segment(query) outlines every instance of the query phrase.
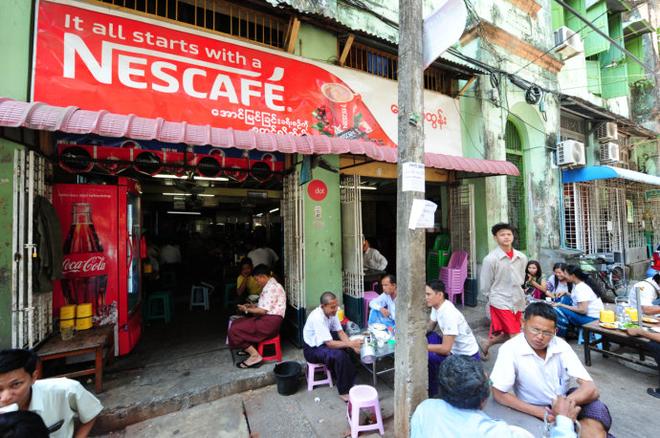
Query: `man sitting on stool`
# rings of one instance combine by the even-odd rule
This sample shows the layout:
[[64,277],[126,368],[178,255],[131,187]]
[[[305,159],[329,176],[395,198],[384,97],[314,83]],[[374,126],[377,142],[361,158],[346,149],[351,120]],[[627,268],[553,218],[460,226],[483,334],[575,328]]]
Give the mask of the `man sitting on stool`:
[[337,297],[331,292],[324,292],[320,298],[320,305],[309,314],[303,330],[304,345],[303,350],[305,360],[310,363],[326,365],[331,372],[335,380],[340,397],[343,401],[348,401],[348,394],[355,381],[356,370],[347,349],[351,347],[358,355],[362,340],[350,340],[343,330],[337,316],[338,304]]

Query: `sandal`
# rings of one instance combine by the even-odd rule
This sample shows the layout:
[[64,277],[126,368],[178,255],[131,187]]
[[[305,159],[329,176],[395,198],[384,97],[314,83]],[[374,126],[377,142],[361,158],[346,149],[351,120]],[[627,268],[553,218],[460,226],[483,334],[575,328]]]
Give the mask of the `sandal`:
[[263,359],[262,361],[249,365],[244,361],[241,362],[236,364],[237,367],[241,369],[256,368],[260,367],[263,363]]

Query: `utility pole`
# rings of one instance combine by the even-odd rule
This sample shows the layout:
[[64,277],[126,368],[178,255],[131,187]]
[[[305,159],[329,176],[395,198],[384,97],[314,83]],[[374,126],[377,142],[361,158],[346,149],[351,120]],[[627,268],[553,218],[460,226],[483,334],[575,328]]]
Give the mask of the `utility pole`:
[[425,283],[425,229],[408,229],[409,217],[414,199],[424,199],[424,192],[402,190],[403,163],[424,163],[423,104],[423,77],[422,44],[423,20],[422,0],[399,0],[398,91],[398,159],[397,172],[398,176],[397,201],[397,283],[399,293],[397,297],[397,341],[395,350],[394,437],[410,437],[410,419],[417,405],[427,397],[428,376],[425,331],[427,320],[424,301]]

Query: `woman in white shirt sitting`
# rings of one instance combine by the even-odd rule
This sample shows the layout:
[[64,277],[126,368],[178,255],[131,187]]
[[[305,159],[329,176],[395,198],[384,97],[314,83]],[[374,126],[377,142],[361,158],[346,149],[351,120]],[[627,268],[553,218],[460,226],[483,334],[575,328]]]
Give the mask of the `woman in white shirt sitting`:
[[603,303],[601,299],[590,285],[591,280],[588,275],[581,270],[578,266],[572,265],[568,265],[565,270],[566,280],[574,285],[571,292],[572,305],[568,305],[563,303],[553,303],[553,305],[561,311],[573,326],[579,327],[600,318],[600,312],[604,307]]

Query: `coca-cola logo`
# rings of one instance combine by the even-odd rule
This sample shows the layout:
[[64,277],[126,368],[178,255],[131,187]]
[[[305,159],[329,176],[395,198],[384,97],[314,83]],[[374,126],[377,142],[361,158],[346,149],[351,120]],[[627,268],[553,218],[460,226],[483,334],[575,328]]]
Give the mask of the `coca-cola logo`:
[[72,254],[65,256],[65,257],[62,263],[62,273],[66,276],[93,276],[106,273],[107,269],[106,259],[104,255],[96,253],[97,254]]

